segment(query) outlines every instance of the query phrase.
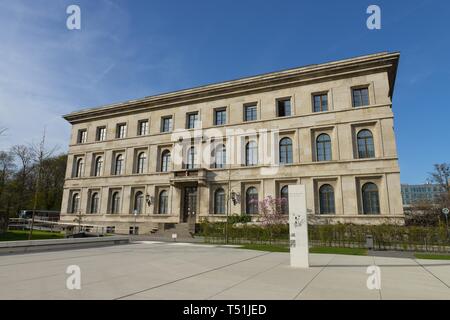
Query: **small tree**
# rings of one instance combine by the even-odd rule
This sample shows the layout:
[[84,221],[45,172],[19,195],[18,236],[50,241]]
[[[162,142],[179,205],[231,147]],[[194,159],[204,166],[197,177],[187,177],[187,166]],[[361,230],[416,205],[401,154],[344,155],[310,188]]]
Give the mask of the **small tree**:
[[274,234],[276,230],[287,224],[288,220],[288,215],[286,211],[287,207],[287,199],[283,198],[273,198],[272,196],[268,196],[258,203],[258,208],[261,221],[263,225],[269,232],[270,242],[273,238]]
[[440,164],[435,164],[434,167],[434,171],[430,173],[430,177],[432,182],[441,186],[447,193],[450,192],[450,164],[448,163],[444,163]]

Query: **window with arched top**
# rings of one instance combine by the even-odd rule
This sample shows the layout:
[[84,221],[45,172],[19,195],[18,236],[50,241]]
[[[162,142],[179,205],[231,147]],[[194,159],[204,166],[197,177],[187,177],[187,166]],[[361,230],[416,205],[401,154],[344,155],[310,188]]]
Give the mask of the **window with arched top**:
[[194,169],[196,164],[196,151],[195,147],[190,147],[187,152],[187,160],[185,166],[186,169]]
[[214,193],[214,213],[217,214],[225,214],[226,203],[225,198],[225,192],[223,188],[218,188]]
[[375,153],[373,137],[371,130],[364,129],[360,131],[359,131],[357,135],[357,139],[358,155],[359,158],[373,158],[375,157]]
[[75,177],[82,177],[84,168],[84,160],[83,158],[79,158],[76,162],[76,166]]
[[138,155],[137,163],[136,172],[137,173],[141,174],[145,172],[145,169],[147,160],[147,156],[145,152],[140,152]]
[[363,212],[365,214],[379,214],[380,212],[379,198],[379,194],[377,185],[371,182],[370,182],[363,185],[362,190]]
[[288,185],[285,186],[280,189],[280,196],[281,204],[280,202],[281,212],[283,214],[288,214],[289,212],[289,200]]
[[159,202],[158,213],[161,214],[167,214],[168,212],[168,194],[166,190],[164,190],[160,192],[159,197]]
[[327,134],[321,134],[317,137],[316,142],[316,153],[317,161],[328,161],[332,160],[331,140],[329,135]]
[[120,196],[119,192],[114,192],[111,199],[111,212],[112,214],[116,214],[119,213],[120,209]]
[[80,208],[80,197],[79,193],[74,193],[72,196],[71,207],[70,209],[71,213],[78,213],[78,212]]
[[98,156],[95,161],[94,172],[94,176],[98,176],[97,177],[102,175],[103,167],[103,158],[102,156]]
[[257,214],[258,212],[258,193],[256,188],[254,187],[249,187],[246,192],[246,214]]
[[214,148],[212,156],[213,160],[213,167],[216,168],[224,168],[226,164],[226,147],[224,144],[220,144]]
[[99,194],[96,192],[95,192],[91,195],[90,208],[90,213],[93,214],[97,214],[99,210]]
[[133,213],[140,214],[144,213],[143,212],[144,206],[144,197],[143,192],[139,191],[135,193],[133,211]]
[[163,172],[167,172],[170,170],[171,154],[169,150],[166,150],[162,152],[161,159],[161,171]]
[[124,159],[122,154],[118,154],[115,161],[115,167],[114,174],[117,175],[121,175],[123,173],[124,165]]
[[290,138],[286,137],[280,140],[279,145],[279,163],[282,164],[289,164],[293,162],[292,147],[292,141]]
[[258,147],[256,142],[255,141],[251,141],[246,144],[245,162],[246,166],[252,166],[257,165],[258,161]]
[[319,192],[319,204],[320,214],[334,214],[335,212],[335,207],[334,190],[332,186],[328,184],[325,184],[320,187]]

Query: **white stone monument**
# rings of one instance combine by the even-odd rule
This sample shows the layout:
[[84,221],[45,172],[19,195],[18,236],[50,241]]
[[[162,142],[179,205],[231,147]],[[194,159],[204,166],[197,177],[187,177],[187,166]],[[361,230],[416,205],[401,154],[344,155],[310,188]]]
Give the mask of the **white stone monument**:
[[290,185],[288,189],[289,199],[289,222],[290,244],[290,267],[309,268],[309,257],[308,234],[307,215],[306,202],[305,185]]

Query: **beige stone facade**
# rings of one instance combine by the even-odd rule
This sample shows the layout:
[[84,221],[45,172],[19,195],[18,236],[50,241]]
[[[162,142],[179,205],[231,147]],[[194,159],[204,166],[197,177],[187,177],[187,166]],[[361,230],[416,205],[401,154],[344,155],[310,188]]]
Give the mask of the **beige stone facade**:
[[[64,118],[72,124],[72,130],[62,208],[62,221],[72,221],[80,211],[85,222],[114,228],[116,233],[128,233],[131,227],[138,226],[142,235],[165,223],[198,222],[203,218],[213,221],[224,219],[227,214],[250,214],[254,220],[259,217],[249,198],[261,200],[270,195],[277,198],[284,197],[283,187],[293,184],[306,184],[308,212],[320,221],[363,223],[402,222],[403,218],[399,170],[393,122],[392,98],[399,57],[399,53],[380,53],[340,61],[298,68],[184,90],[67,114]],[[217,150],[224,145],[224,159]]]

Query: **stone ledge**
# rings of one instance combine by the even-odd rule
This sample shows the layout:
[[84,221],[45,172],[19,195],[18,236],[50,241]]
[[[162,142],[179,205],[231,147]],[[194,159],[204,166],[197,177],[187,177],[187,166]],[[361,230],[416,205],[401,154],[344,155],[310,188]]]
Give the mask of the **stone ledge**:
[[64,250],[80,248],[115,245],[120,244],[126,244],[130,243],[130,238],[127,236],[108,236],[110,237],[90,238],[69,238],[63,239],[41,240],[6,241],[4,242],[0,242],[0,255],[11,253],[21,253],[42,251],[55,250]]

